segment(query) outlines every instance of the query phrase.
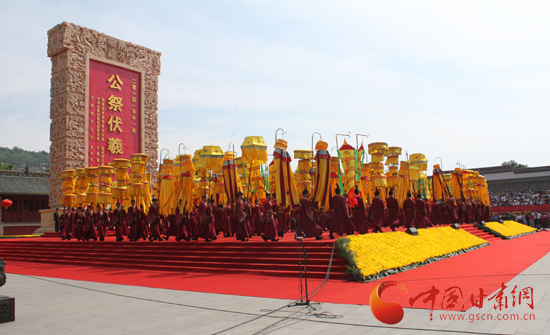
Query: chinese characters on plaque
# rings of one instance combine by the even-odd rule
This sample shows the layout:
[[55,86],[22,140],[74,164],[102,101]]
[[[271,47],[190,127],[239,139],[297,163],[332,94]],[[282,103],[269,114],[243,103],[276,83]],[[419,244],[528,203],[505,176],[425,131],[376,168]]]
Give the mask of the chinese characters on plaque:
[[109,164],[115,158],[129,158],[131,154],[141,152],[140,144],[141,110],[140,100],[141,96],[141,80],[140,73],[123,68],[90,59],[89,74],[89,105],[88,111],[89,115],[88,152],[88,166],[97,166]]

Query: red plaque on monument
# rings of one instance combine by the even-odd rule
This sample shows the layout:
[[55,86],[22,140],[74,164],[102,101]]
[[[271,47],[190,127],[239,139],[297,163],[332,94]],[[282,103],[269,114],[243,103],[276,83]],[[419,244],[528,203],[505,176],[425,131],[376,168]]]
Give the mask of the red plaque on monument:
[[87,137],[88,166],[97,166],[109,164],[114,158],[129,158],[131,154],[141,152],[141,73],[124,68],[90,59],[89,66],[88,111],[88,126]]

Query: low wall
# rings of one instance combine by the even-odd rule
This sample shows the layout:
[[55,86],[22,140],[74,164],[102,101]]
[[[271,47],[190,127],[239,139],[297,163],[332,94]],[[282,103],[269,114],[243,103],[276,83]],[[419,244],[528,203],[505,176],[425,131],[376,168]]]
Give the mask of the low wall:
[[493,213],[500,213],[507,212],[511,213],[516,212],[538,212],[549,211],[550,209],[550,204],[546,204],[548,205],[533,205],[515,206],[493,207],[491,207],[490,212]]

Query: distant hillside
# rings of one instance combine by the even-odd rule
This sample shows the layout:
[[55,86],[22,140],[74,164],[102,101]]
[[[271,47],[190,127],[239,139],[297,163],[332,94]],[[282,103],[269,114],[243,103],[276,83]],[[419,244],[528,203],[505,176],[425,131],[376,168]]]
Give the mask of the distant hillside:
[[0,147],[0,162],[6,165],[13,165],[15,170],[19,170],[23,169],[28,163],[30,171],[36,171],[41,170],[48,169],[50,164],[49,161],[50,154],[44,151],[36,152],[24,150],[18,147],[13,147],[13,149],[6,148],[4,147]]

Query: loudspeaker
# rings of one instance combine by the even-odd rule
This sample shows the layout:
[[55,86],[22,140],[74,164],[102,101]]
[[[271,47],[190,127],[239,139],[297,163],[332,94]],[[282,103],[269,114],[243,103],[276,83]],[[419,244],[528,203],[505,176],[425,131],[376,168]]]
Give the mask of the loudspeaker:
[[412,227],[406,230],[406,233],[411,235],[413,236],[417,236],[418,234],[418,230],[416,228]]
[[451,227],[455,229],[460,229],[460,224],[458,223],[454,223],[450,225],[452,226]]

